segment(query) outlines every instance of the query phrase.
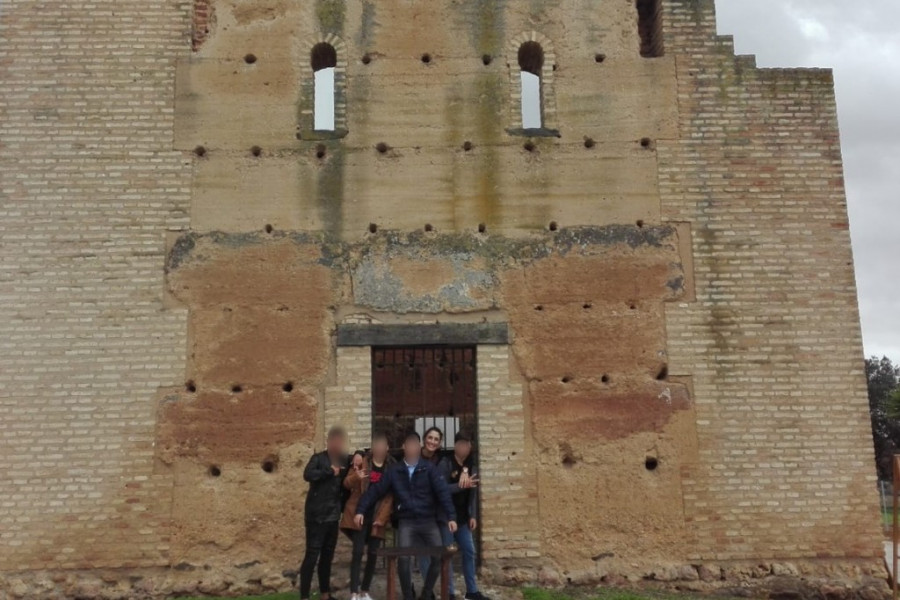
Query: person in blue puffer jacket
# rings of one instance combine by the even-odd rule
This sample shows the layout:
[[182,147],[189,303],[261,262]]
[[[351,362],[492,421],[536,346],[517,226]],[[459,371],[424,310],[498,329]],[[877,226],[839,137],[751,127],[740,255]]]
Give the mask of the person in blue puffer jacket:
[[[406,434],[403,445],[404,460],[390,467],[378,483],[369,487],[360,500],[356,510],[356,524],[362,528],[367,511],[384,496],[391,492],[394,498],[394,513],[398,520],[397,542],[399,547],[434,547],[442,545],[442,535],[437,523],[439,511],[446,515],[448,529],[454,533],[457,528],[455,509],[447,483],[433,464],[421,458],[421,437],[413,431]],[[412,582],[410,557],[400,557],[399,562],[399,576],[404,600],[415,600]],[[431,561],[425,580],[423,597],[432,592],[440,571],[440,561]]]

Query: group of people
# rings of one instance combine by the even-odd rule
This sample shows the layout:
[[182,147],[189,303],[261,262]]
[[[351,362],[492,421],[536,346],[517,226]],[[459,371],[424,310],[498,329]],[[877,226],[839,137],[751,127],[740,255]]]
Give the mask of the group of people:
[[[391,457],[388,436],[382,432],[375,432],[368,451],[358,451],[348,458],[346,430],[336,425],[329,430],[325,450],[312,456],[304,472],[304,478],[310,485],[305,507],[306,553],[299,572],[301,600],[309,600],[313,574],[317,569],[321,600],[331,600],[330,574],[339,532],[343,531],[352,541],[350,576],[351,600],[372,600],[370,592],[377,560],[377,551],[389,526],[396,525],[395,538],[398,547],[431,547],[457,545],[461,554],[467,600],[490,600],[478,590],[475,573],[476,561],[473,533],[478,526],[478,478],[474,463],[472,438],[465,432],[456,433],[452,454],[442,458],[443,431],[434,426],[425,432],[424,443],[417,432],[411,431],[404,435],[401,461]],[[433,600],[435,584],[440,572],[440,562],[423,556],[417,563],[424,580],[420,600]],[[398,562],[403,600],[417,600],[412,578],[412,565],[409,557],[399,557]],[[451,564],[450,595],[455,598]]]

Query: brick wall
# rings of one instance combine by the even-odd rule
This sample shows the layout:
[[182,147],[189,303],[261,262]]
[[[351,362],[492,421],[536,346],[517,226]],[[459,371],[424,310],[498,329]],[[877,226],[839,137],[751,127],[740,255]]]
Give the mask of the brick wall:
[[336,384],[326,388],[324,407],[324,425],[323,436],[331,426],[340,425],[347,429],[351,448],[369,448],[372,431],[372,382],[371,347],[338,347],[336,351]]
[[214,21],[213,14],[213,6],[209,0],[193,0],[193,7],[191,28],[192,44],[192,49],[195,51],[199,50],[209,35]]
[[175,56],[186,52],[187,16],[179,1],[108,0],[85,2],[8,0],[0,11],[0,268],[0,540],[4,569],[165,564],[170,478],[153,474],[155,399],[158,388],[182,383],[185,360],[185,312],[167,309],[162,302],[165,231],[187,227],[190,167],[182,153],[172,151]]
[[482,539],[484,555],[489,559],[513,559],[511,563],[523,566],[531,559],[540,557],[540,529],[538,525],[537,494],[534,475],[534,463],[528,459],[530,448],[522,385],[511,379],[510,349],[506,345],[479,345],[477,349],[479,461],[483,483],[481,489],[482,511]]
[[712,2],[669,2],[667,16],[667,52],[677,53],[680,120],[679,139],[658,141],[662,211],[666,220],[692,222],[696,302],[667,305],[668,349],[672,374],[692,374],[700,460],[685,470],[685,515],[696,538],[694,559],[725,559],[878,556],[880,543],[870,427],[832,77],[826,69],[756,69],[751,57],[734,57],[730,38],[716,37]]
[[[497,42],[461,44],[471,24],[456,11],[449,29],[437,9],[428,12],[435,64],[424,67],[409,47],[407,8],[385,4],[380,19],[353,18],[362,29],[344,32],[354,101],[347,104],[355,162],[321,162],[294,132],[306,41],[322,32],[312,19],[313,3],[291,3],[269,20],[266,6],[228,4],[229,34],[205,39],[213,19],[209,0],[99,0],[92,2],[7,0],[0,15],[0,233],[0,537],[5,570],[166,566],[170,557],[173,478],[154,464],[156,406],[165,393],[183,389],[185,364],[202,363],[222,378],[241,368],[278,402],[258,402],[270,420],[274,405],[296,409],[279,387],[297,370],[311,378],[308,399],[300,376],[295,397],[320,403],[317,431],[339,421],[349,426],[353,444],[366,444],[370,426],[370,357],[368,348],[326,348],[330,314],[337,304],[316,272],[291,253],[272,255],[248,236],[227,282],[245,284],[242,350],[260,363],[231,364],[238,352],[224,341],[188,348],[186,311],[163,301],[165,233],[187,229],[191,210],[198,229],[320,230],[327,219],[309,216],[336,208],[346,223],[334,230],[357,239],[371,222],[408,231],[422,227],[423,217],[408,208],[427,197],[437,229],[540,230],[549,223],[622,225],[647,220],[690,224],[695,300],[665,306],[668,373],[691,377],[698,458],[682,467],[690,556],[671,556],[672,561],[876,556],[880,539],[856,304],[832,81],[825,70],[757,70],[749,58],[735,58],[729,39],[717,37],[711,0],[670,0],[664,3],[665,59],[640,60],[629,3],[576,22],[554,12],[541,32],[555,42],[557,119],[566,137],[539,141],[540,152],[527,153],[497,125],[518,98],[507,95],[508,67],[480,65],[482,52],[499,53],[532,19],[524,3],[509,3],[509,24],[492,28]],[[505,345],[478,348],[478,384],[485,555],[504,566],[533,564],[541,553],[529,407]],[[237,461],[207,489],[238,489],[249,470],[274,490],[288,492],[313,442],[290,429],[291,442],[276,476]],[[463,73],[470,81],[448,115],[466,126],[408,121],[399,134],[394,119],[366,120],[373,114],[416,116],[421,106],[438,106]],[[602,303],[627,286],[600,289],[559,308],[600,319],[644,313]],[[228,284],[212,277],[223,297],[191,306],[210,332],[222,333],[215,315],[231,313]],[[609,357],[636,368],[657,323],[654,314],[620,335],[647,344]],[[174,152],[176,59],[189,59],[192,43],[209,56],[182,61],[182,152]],[[271,319],[255,291],[265,288],[290,297],[291,311],[273,308],[285,321]],[[382,158],[372,147],[380,139],[411,145]],[[438,289],[455,276],[414,269]],[[254,350],[289,336],[272,361]],[[330,356],[337,356],[332,386],[320,386]],[[644,448],[617,475],[643,469]],[[552,326],[533,322],[534,349]],[[381,53],[369,67],[354,58],[375,48]],[[551,415],[556,392],[547,383],[543,408]],[[203,161],[188,152],[201,142],[210,149]],[[522,292],[518,313],[538,314]],[[581,139],[589,134],[604,143],[589,152]],[[250,49],[261,58],[254,68],[241,60]],[[610,266],[634,277],[620,255]],[[247,152],[252,142],[266,148],[259,160]],[[597,49],[610,53],[602,68],[592,58]],[[204,292],[182,281],[185,299]],[[311,335],[299,344],[292,334],[305,326]],[[385,84],[410,71],[409,85]],[[464,139],[475,140],[475,153],[460,150]],[[440,101],[423,103],[422,88]],[[181,520],[196,520],[190,503]],[[229,506],[246,516],[243,500]],[[573,289],[566,279],[552,293]],[[596,202],[600,184],[610,196]],[[342,156],[336,142],[327,155]]]

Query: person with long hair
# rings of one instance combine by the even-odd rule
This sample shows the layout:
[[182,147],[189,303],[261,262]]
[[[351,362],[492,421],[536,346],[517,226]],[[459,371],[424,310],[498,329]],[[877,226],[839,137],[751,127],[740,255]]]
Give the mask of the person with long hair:
[[[373,433],[370,451],[366,453],[360,451],[354,454],[348,474],[344,481],[344,487],[350,491],[350,495],[346,502],[340,526],[341,530],[351,538],[352,550],[350,572],[350,584],[351,600],[372,600],[369,593],[377,561],[376,552],[385,536],[385,531],[390,522],[393,505],[393,497],[390,493],[376,503],[366,512],[363,525],[359,526],[355,521],[355,513],[360,499],[370,486],[379,483],[386,469],[395,462],[389,453],[388,436],[382,432]],[[362,566],[364,554],[366,559],[364,572]]]
[[[442,459],[441,453],[444,435],[442,430],[436,426],[431,426],[425,432],[423,437],[422,452],[422,458],[436,467]],[[427,556],[422,556],[418,558],[417,565],[423,578],[428,573],[431,561],[431,558]],[[442,531],[446,528],[446,519],[440,510],[438,512],[438,524]],[[433,590],[425,588],[421,597],[424,600],[430,600],[434,598]]]
[[440,461],[442,457],[441,452],[444,434],[440,428],[433,426],[426,430],[423,438],[422,457],[436,466]]

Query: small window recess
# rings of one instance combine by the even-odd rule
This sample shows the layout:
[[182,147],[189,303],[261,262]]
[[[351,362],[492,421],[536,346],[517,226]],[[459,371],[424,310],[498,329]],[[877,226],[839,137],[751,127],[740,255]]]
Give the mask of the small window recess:
[[661,0],[636,0],[636,6],[638,17],[638,31],[640,39],[640,55],[645,58],[655,58],[664,56],[663,33],[663,12]]
[[311,53],[311,62],[314,73],[314,131],[335,131],[335,69],[337,62],[337,55],[333,46],[325,42],[320,42],[313,47]]
[[341,138],[347,135],[346,104],[346,48],[343,42],[336,36],[330,34],[323,37],[311,47],[309,57],[312,76],[304,86],[298,116],[297,138],[303,140],[323,140]]
[[511,126],[506,130],[509,134],[530,137],[560,137],[559,131],[553,127],[556,115],[553,84],[555,66],[555,58],[550,41],[535,31],[515,37],[510,43],[507,50],[510,73],[511,95],[518,100],[512,111],[513,115]]

